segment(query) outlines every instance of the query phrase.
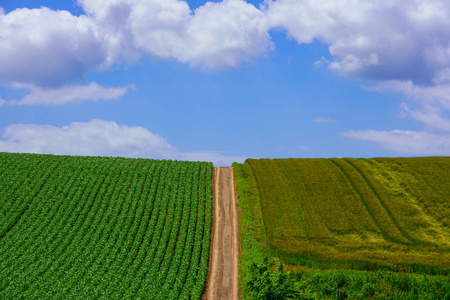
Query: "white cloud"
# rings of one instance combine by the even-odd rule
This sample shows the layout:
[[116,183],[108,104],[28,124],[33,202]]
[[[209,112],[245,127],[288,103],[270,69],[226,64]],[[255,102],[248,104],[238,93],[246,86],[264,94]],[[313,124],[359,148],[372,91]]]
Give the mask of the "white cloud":
[[47,125],[19,124],[10,125],[5,128],[3,134],[3,140],[0,141],[0,150],[6,152],[23,152],[76,155],[123,156],[131,157],[152,156],[159,158],[165,157],[165,153],[174,149],[164,138],[150,132],[146,129],[141,127],[131,127],[124,125],[119,125],[114,122],[95,119],[89,122],[74,122],[67,126],[60,127]]
[[66,11],[55,11],[44,7],[40,9],[17,9],[7,14],[0,15],[0,84],[7,85],[16,83],[25,84],[32,84],[38,86],[56,86],[72,82],[80,81],[85,73],[100,66],[104,63],[104,48],[103,37],[99,36],[96,25],[86,16],[75,17]]
[[409,80],[430,84],[437,80],[450,79],[448,70],[450,66],[450,20],[448,16],[450,12],[450,2],[443,0],[432,0],[427,2],[416,0],[387,1],[357,0],[343,0],[339,1],[331,0],[312,1],[306,0],[279,0],[275,1],[267,0],[266,5],[266,11],[270,26],[285,29],[290,36],[300,43],[309,43],[315,40],[319,40],[329,45],[330,54],[336,59],[328,66],[346,76],[384,80],[388,79]]
[[366,87],[367,90],[382,92],[397,92],[401,93],[426,105],[438,105],[445,109],[450,110],[450,83],[436,84],[432,86],[423,86],[415,84],[411,81],[402,81],[392,80],[378,83],[372,87]]
[[191,65],[210,68],[237,67],[241,62],[264,53],[273,48],[268,32],[269,28],[264,12],[256,9],[253,5],[241,0],[228,0],[216,3],[208,2],[203,6],[195,10],[195,14],[187,27],[188,41],[184,46],[185,48],[184,53],[179,56],[180,61],[188,61]]
[[405,117],[409,115],[415,120],[423,124],[424,124],[426,131],[433,131],[450,132],[450,119],[446,118],[442,116],[443,112],[441,110],[429,105],[422,109],[416,110],[411,110],[406,103],[402,103],[401,107],[402,111],[401,113],[401,117]]
[[378,83],[374,86],[365,88],[368,90],[380,92],[398,92],[414,100],[413,106],[419,108],[411,108],[408,103],[401,103],[399,117],[404,118],[409,116],[416,121],[424,125],[423,131],[411,131],[401,130],[383,131],[373,130],[351,131],[342,133],[343,136],[355,139],[375,142],[387,149],[393,150],[399,153],[417,155],[450,155],[450,119],[444,116],[450,109],[450,83],[437,84],[433,86],[423,86],[415,84],[411,81],[401,81],[394,80]]
[[192,12],[185,1],[171,0],[78,0],[86,14],[77,17],[66,11],[56,11],[43,7],[39,9],[17,9],[7,14],[0,14],[0,85],[26,84],[42,87],[57,87],[80,82],[86,73],[93,70],[102,70],[114,64],[138,60],[143,53],[163,59],[175,59],[193,66],[203,68],[217,68],[236,67],[242,62],[269,51],[272,47],[268,33],[269,29],[264,12],[242,0],[227,0],[217,3],[208,3]]
[[175,59],[195,67],[206,68],[237,67],[240,63],[274,49],[268,32],[275,28],[283,29],[300,44],[319,40],[329,45],[329,50],[334,59],[327,65],[347,76],[383,80],[396,79],[425,84],[450,82],[450,2],[443,0],[432,0],[425,2],[417,0],[388,1],[356,0],[323,0],[319,1],[301,0],[269,0],[259,9],[243,0],[226,0],[219,2],[209,2],[192,12],[186,1],[174,0],[77,0],[87,14],[76,17],[65,11],[55,11],[47,8],[35,9],[18,9],[7,14],[0,14],[0,84],[11,84],[15,82],[31,84],[38,86],[59,86],[79,81],[88,71],[104,68],[120,62],[137,60],[143,54],[165,59]]
[[174,58],[180,50],[185,38],[185,28],[191,17],[191,12],[186,2],[174,0],[107,0],[103,1],[91,0],[77,0],[92,21],[96,24],[100,32],[105,39],[107,46],[107,59],[110,63],[114,63],[123,56],[126,59],[137,59],[142,51],[161,58]]
[[[209,2],[192,12],[185,1],[169,0],[112,0],[99,2],[95,0],[79,0],[80,4],[88,14],[108,36],[111,48],[121,47],[125,46],[129,49],[134,49],[158,57],[166,59],[175,59],[193,66],[204,68],[212,68],[235,67],[241,62],[266,52],[271,46],[266,19],[263,12],[242,0],[228,0],[217,3]],[[123,53],[123,49],[117,49],[112,52]]]
[[366,87],[367,90],[381,92],[397,92],[407,96],[409,98],[415,100],[416,104],[415,106],[419,105],[420,109],[411,109],[407,103],[402,103],[400,116],[403,117],[410,116],[415,120],[423,124],[424,124],[426,131],[445,131],[450,132],[450,119],[444,117],[445,113],[450,110],[450,83],[437,84],[433,86],[422,86],[414,84],[412,81],[399,81],[393,80],[379,83],[371,87]]
[[328,117],[321,117],[314,119],[310,122],[319,123],[332,123],[336,122],[336,121]]
[[419,155],[441,155],[445,156],[450,155],[450,134],[437,134],[421,131],[394,130],[390,131],[364,130],[358,131],[350,131],[341,133],[342,136],[354,139],[375,142],[388,150],[392,150],[400,154]]
[[[92,101],[109,100],[115,100],[125,95],[129,88],[134,88],[133,86],[127,87],[111,87],[109,88],[103,87],[95,83],[84,86],[66,86],[54,89],[42,88],[32,86],[28,87],[31,92],[19,100],[12,100],[6,101],[0,99],[0,107],[2,104],[15,105],[60,105],[72,102]],[[27,87],[25,86],[16,86],[19,87]]]
[[327,66],[331,63],[330,62],[327,58],[323,57],[321,57],[321,59],[315,62],[314,61],[314,66],[318,67]]
[[88,122],[74,122],[67,126],[58,127],[49,125],[17,124],[7,126],[3,131],[2,139],[0,139],[0,152],[12,152],[69,155],[106,156],[138,157],[142,158],[211,161],[216,165],[230,165],[234,161],[244,161],[243,157],[224,155],[216,151],[182,152],[173,146],[164,138],[149,131],[145,128],[137,126],[118,125],[116,122],[95,119]]

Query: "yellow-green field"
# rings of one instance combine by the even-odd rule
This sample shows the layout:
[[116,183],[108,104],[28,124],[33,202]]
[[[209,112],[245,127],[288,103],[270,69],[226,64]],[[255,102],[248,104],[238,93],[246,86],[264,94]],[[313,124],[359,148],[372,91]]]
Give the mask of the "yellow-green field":
[[256,181],[261,204],[264,226],[268,241],[278,252],[293,256],[307,257],[320,261],[332,261],[344,263],[366,263],[394,267],[422,266],[440,270],[450,270],[450,157],[433,157],[427,158],[328,159],[248,159],[246,162],[250,167]]

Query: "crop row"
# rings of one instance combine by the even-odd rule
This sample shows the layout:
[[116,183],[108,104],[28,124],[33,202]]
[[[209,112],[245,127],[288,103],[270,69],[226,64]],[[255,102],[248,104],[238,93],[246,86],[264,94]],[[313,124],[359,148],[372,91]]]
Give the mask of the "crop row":
[[211,189],[212,164],[208,163],[96,157],[72,157],[0,153],[0,195],[1,211],[3,236],[0,236],[0,298],[106,298],[110,299],[129,298],[200,298],[204,285],[208,263],[212,208]]

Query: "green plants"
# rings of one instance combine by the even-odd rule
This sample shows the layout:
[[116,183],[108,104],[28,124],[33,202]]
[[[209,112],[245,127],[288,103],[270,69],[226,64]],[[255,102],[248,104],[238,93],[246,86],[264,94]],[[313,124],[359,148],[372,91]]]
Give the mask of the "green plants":
[[204,287],[208,262],[212,212],[212,163],[99,157],[85,157],[0,153],[0,214],[2,218],[0,230],[0,298],[36,298],[57,299],[74,297],[120,299],[126,298],[189,297],[199,299]]

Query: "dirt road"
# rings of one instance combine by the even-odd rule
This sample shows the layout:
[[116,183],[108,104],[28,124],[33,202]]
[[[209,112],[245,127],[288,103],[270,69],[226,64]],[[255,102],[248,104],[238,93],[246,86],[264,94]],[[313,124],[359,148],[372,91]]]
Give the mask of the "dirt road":
[[210,262],[205,291],[203,299],[211,300],[222,299],[231,300],[239,298],[238,283],[238,260],[239,250],[237,197],[235,195],[233,173],[232,168],[214,168],[214,195],[213,214],[212,241],[210,253]]

